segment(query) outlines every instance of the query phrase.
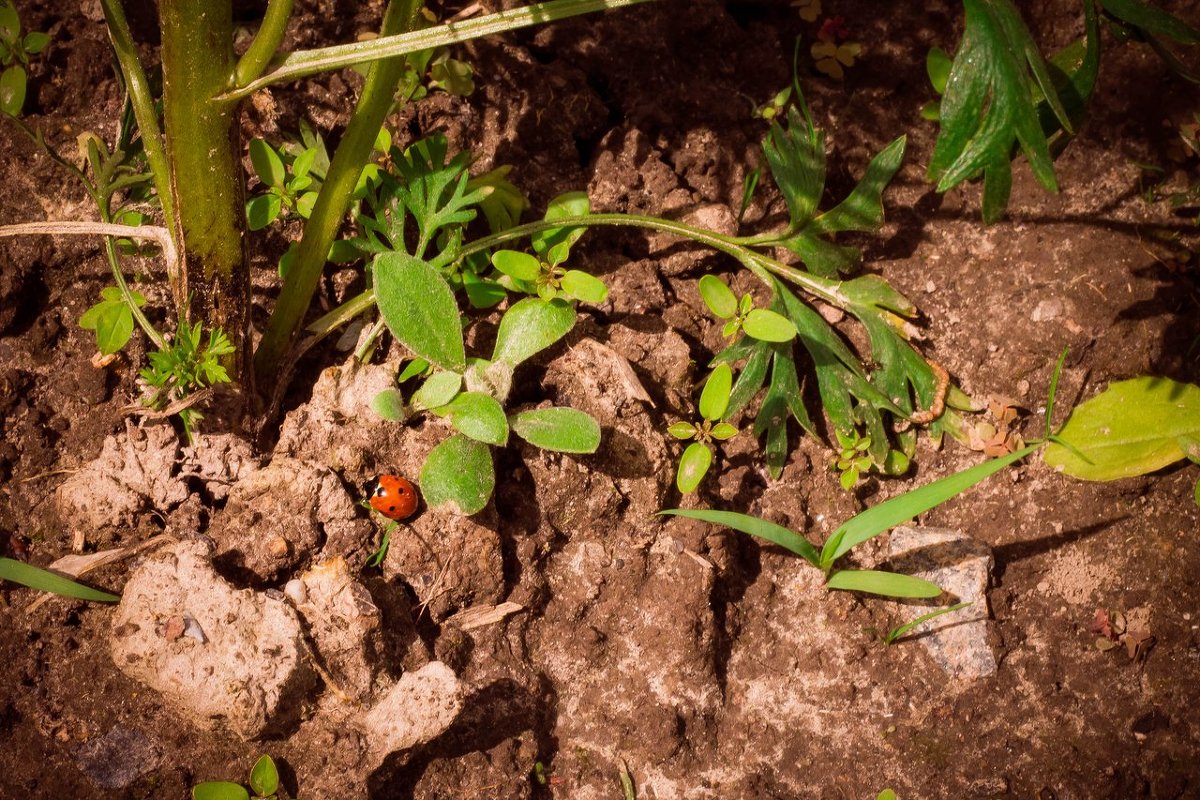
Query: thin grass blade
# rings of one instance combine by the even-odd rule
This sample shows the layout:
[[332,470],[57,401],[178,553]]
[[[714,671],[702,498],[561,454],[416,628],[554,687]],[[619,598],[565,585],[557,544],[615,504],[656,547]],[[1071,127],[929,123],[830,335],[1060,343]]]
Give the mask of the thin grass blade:
[[118,602],[121,597],[94,589],[43,569],[10,558],[0,558],[0,579],[9,580],[28,587],[68,597],[97,602]]
[[725,526],[738,531],[770,541],[804,558],[815,566],[818,562],[818,555],[815,547],[799,534],[775,523],[755,517],[734,512],[706,510],[667,509],[658,513],[696,519]]

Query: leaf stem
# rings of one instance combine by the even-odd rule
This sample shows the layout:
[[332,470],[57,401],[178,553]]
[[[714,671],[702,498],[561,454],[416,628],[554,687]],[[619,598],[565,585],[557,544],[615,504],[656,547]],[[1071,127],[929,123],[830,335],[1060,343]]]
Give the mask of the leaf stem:
[[293,7],[293,0],[269,0],[262,23],[249,48],[238,60],[232,79],[232,86],[237,87],[244,86],[262,75],[283,39]]

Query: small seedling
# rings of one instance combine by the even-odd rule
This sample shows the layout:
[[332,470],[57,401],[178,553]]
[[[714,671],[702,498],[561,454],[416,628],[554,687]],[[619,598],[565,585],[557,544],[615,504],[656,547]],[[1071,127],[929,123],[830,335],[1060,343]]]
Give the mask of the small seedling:
[[275,800],[279,787],[279,775],[275,764],[269,755],[263,754],[252,767],[249,777],[249,791],[241,784],[225,781],[213,781],[201,783],[192,788],[192,800]]
[[833,460],[833,467],[840,473],[839,482],[843,489],[849,491],[858,483],[860,476],[870,471],[874,463],[868,452],[871,445],[871,438],[855,431],[850,435],[835,430],[839,448]]
[[797,336],[796,325],[785,316],[769,309],[755,308],[750,294],[746,293],[739,299],[724,281],[713,275],[705,275],[698,282],[699,293],[709,310],[720,319],[727,320],[722,329],[722,336],[732,338],[742,331],[755,340],[770,342],[789,342]]
[[726,440],[737,434],[737,429],[732,425],[721,420],[729,404],[732,382],[732,371],[727,364],[719,364],[710,374],[706,382],[699,401],[700,420],[696,423],[680,421],[668,426],[668,434],[682,440],[694,440],[684,451],[678,465],[676,483],[680,493],[687,494],[694,492],[712,464],[714,454],[712,442]]
[[67,597],[97,602],[119,602],[120,596],[96,590],[52,572],[10,558],[0,558],[0,580],[8,580],[35,589]]
[[190,326],[181,318],[173,341],[167,348],[149,354],[150,367],[142,369],[139,374],[150,390],[143,403],[152,408],[160,410],[170,407],[177,409],[189,442],[202,415],[196,408],[179,407],[202,390],[215,385],[229,382],[229,376],[219,359],[233,352],[233,346],[221,330],[209,331],[207,343],[203,343],[201,322]]
[[811,46],[811,53],[818,71],[836,80],[842,80],[844,76],[844,69],[853,65],[863,52],[863,47],[859,42],[847,41],[849,32],[842,17],[836,16],[825,20],[818,33],[818,41]]
[[20,19],[16,10],[8,0],[0,3],[0,68],[0,111],[11,116],[20,116],[26,96],[27,77],[24,67],[28,64],[30,56],[41,52],[50,41],[49,35],[41,32],[30,32],[22,37]]
[[[972,604],[969,602],[962,602],[938,609],[919,616],[908,622],[892,628],[879,638],[886,646],[890,646],[918,626],[925,622],[938,617],[962,609]],[[874,629],[869,630],[874,633]]]

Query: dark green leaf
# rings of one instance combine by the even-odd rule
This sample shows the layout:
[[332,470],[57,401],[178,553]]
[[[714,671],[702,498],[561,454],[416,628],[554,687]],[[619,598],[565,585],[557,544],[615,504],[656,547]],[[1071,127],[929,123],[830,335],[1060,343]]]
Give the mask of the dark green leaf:
[[530,443],[545,450],[579,454],[594,453],[599,446],[601,437],[600,425],[590,415],[572,408],[553,407],[515,413],[510,420],[514,432]]
[[247,219],[250,230],[255,231],[265,228],[277,219],[281,212],[281,199],[279,195],[272,193],[252,197],[246,204],[246,211]]
[[461,373],[467,365],[458,308],[452,291],[439,272],[427,263],[402,252],[391,252],[378,255],[374,262],[374,276],[376,284],[376,300],[382,317],[393,335],[416,355],[446,370]]
[[772,175],[788,206],[790,221],[789,230],[795,231],[810,221],[814,215],[824,187],[825,171],[825,134],[815,129],[809,120],[801,116],[795,107],[790,107],[788,113],[788,128],[784,129],[778,122],[773,122],[762,147]]
[[728,406],[724,418],[727,420],[734,419],[761,388],[765,379],[772,351],[770,344],[747,338],[745,341],[753,343],[754,347],[750,352],[745,365],[739,373],[732,387]]
[[405,406],[403,396],[396,388],[389,388],[381,391],[374,396],[370,405],[377,415],[386,420],[396,422],[402,422],[406,416]]
[[456,434],[435,447],[429,454],[421,470],[421,489],[426,502],[431,508],[453,503],[463,515],[470,515],[479,512],[487,505],[495,486],[495,476],[490,446],[460,434]]
[[271,187],[283,188],[286,177],[286,171],[283,163],[278,153],[262,139],[255,138],[250,141],[249,150],[251,161],[256,174],[263,183]]
[[576,311],[571,305],[561,300],[546,301],[538,298],[526,298],[517,302],[506,311],[500,322],[492,361],[503,361],[514,367],[541,351],[549,347],[568,333],[576,322]]
[[19,116],[23,107],[26,91],[26,73],[20,65],[13,65],[4,70],[0,75],[0,111],[11,116]]
[[458,393],[462,385],[462,376],[455,372],[443,371],[438,371],[429,376],[411,398],[412,406],[418,410],[438,408],[451,402]]
[[1117,18],[1149,34],[1171,39],[1181,44],[1200,44],[1200,31],[1165,11],[1141,0],[1101,0],[1101,4],[1105,11]]
[[902,163],[906,147],[906,137],[902,136],[892,142],[872,159],[863,177],[848,196],[831,210],[822,214],[813,221],[811,233],[824,235],[846,231],[875,231],[882,225],[883,219],[882,193],[895,175]]

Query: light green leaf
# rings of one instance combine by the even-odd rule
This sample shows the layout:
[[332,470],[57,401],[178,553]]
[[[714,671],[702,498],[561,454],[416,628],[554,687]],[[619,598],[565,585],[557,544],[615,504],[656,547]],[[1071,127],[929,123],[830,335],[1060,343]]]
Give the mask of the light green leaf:
[[685,421],[679,421],[668,426],[667,432],[673,437],[678,439],[685,440],[693,438],[697,430],[693,424]]
[[286,178],[286,171],[283,163],[278,153],[262,139],[256,138],[251,140],[249,150],[251,161],[256,174],[263,183],[269,186],[282,188]]
[[[549,203],[544,219],[548,221],[587,215],[590,210],[590,202],[585,192],[574,191],[558,196]],[[583,227],[567,227],[563,228],[553,228],[533,234],[531,238],[531,243],[535,251],[541,254],[547,253],[554,246],[564,244],[569,247],[575,243],[587,229]]]
[[414,409],[421,410],[437,408],[444,406],[452,401],[461,388],[463,379],[458,373],[445,371],[438,371],[428,377],[413,395],[411,401]]
[[311,216],[318,194],[316,191],[309,191],[300,195],[296,201],[296,211],[302,218],[307,219]]
[[479,512],[487,505],[495,486],[495,476],[490,446],[459,434],[455,434],[435,447],[429,454],[421,470],[421,488],[426,502],[431,508],[453,503],[462,515],[470,515]]
[[460,373],[467,367],[459,312],[452,290],[436,268],[403,252],[389,252],[378,255],[374,261],[374,274],[376,285],[376,299],[381,315],[392,334],[414,354],[446,370]]
[[278,218],[282,209],[280,196],[274,193],[269,193],[251,198],[246,204],[246,211],[247,219],[250,230],[255,231],[265,228]]
[[832,573],[827,581],[826,586],[830,589],[861,592],[892,597],[917,598],[930,598],[939,596],[943,591],[937,585],[922,579],[896,573],[870,570],[843,570]]
[[13,65],[3,71],[0,75],[0,111],[11,116],[19,116],[24,104],[26,92],[26,73],[20,65]]
[[24,37],[22,44],[23,49],[29,54],[33,55],[41,52],[50,41],[50,37],[47,33],[41,32],[32,32]]
[[939,95],[944,93],[951,70],[952,60],[946,51],[939,47],[932,47],[927,54],[926,63],[926,69],[931,85]]
[[118,602],[121,597],[94,589],[52,572],[9,558],[0,558],[0,580],[8,580],[38,590],[73,598],[97,602]]
[[677,487],[681,493],[686,494],[694,492],[706,474],[713,460],[713,450],[707,445],[700,442],[693,442],[685,450],[680,459],[677,474]]
[[568,333],[576,322],[576,311],[571,305],[561,300],[546,301],[539,298],[525,298],[516,303],[506,311],[500,323],[492,361],[502,361],[514,367],[539,352],[549,347]]
[[715,440],[723,441],[731,438],[738,433],[738,429],[729,423],[724,422],[720,422],[713,426],[710,434]]
[[472,439],[495,446],[503,446],[507,443],[509,427],[506,415],[500,403],[490,395],[482,392],[467,391],[457,395],[452,402],[437,411],[447,414],[456,430]]
[[876,796],[875,800],[897,800],[897,795],[892,789],[885,789]]
[[[99,309],[95,321],[95,329],[98,349],[105,355],[119,351],[131,338],[134,325],[131,310],[122,302],[104,302],[93,308]],[[84,321],[81,317],[81,327]]]
[[743,323],[743,328],[747,335],[762,341],[775,342],[785,342],[790,341],[798,334],[795,326],[789,319],[778,313],[767,309],[752,309],[746,317]]
[[513,431],[530,443],[540,448],[559,452],[583,454],[596,452],[601,440],[601,429],[596,420],[584,412],[567,407],[553,407],[519,412],[510,419]]
[[738,305],[737,298],[733,291],[723,280],[713,275],[704,275],[699,279],[698,287],[701,298],[714,315],[722,319],[729,319],[737,315]]
[[568,270],[564,275],[561,282],[562,290],[570,297],[580,301],[594,305],[598,305],[604,303],[608,296],[608,288],[601,280],[585,272],[577,270]]
[[264,754],[258,760],[253,767],[250,774],[250,787],[257,795],[262,796],[272,795],[277,791],[279,783],[279,776],[274,762],[269,755]]
[[687,517],[724,526],[766,540],[782,547],[803,558],[815,566],[819,563],[817,549],[801,535],[773,522],[759,518],[734,512],[705,510],[669,509],[658,513]]
[[249,792],[242,786],[233,782],[220,781],[218,782],[205,782],[192,787],[192,800],[249,800]]
[[720,419],[728,406],[732,385],[732,371],[729,365],[723,363],[714,368],[706,382],[699,401],[699,410],[702,417],[706,420],[716,421]]
[[400,422],[406,418],[406,411],[403,396],[400,391],[394,388],[389,388],[381,391],[372,398],[371,405],[374,412],[381,418],[389,421]]
[[298,155],[293,162],[292,167],[292,175],[297,179],[308,177],[317,157],[317,148],[307,148]]
[[1147,474],[1186,457],[1188,441],[1200,436],[1200,387],[1167,379],[1144,376],[1111,384],[1108,389],[1077,407],[1057,436],[1073,450],[1053,442],[1047,446],[1044,456],[1046,463],[1073,476],[1087,480],[1102,481]]
[[492,308],[506,298],[507,292],[502,285],[494,281],[481,278],[475,273],[465,270],[462,274],[463,287],[469,302],[475,308]]
[[501,250],[494,253],[491,258],[491,262],[499,271],[516,279],[531,282],[536,280],[541,272],[541,265],[537,258],[529,254],[517,251],[507,250]]
[[12,5],[7,2],[0,6],[0,40],[7,42],[15,42],[20,35],[21,27],[20,19],[17,11]]
[[960,494],[984,479],[1034,452],[1038,446],[1032,445],[1008,455],[987,461],[892,498],[857,515],[839,527],[826,543],[821,554],[821,563],[826,569],[856,545],[935,507]]

